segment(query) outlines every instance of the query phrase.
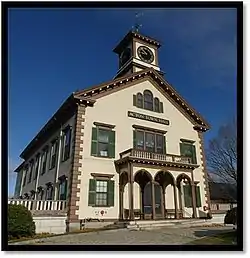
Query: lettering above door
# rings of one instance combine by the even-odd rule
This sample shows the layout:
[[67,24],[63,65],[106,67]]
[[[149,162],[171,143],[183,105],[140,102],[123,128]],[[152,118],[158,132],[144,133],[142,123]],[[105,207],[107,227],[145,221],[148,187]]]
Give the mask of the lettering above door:
[[145,120],[153,122],[162,124],[169,125],[169,120],[166,120],[164,119],[151,116],[138,113],[130,111],[128,111],[128,116],[131,117],[143,120]]

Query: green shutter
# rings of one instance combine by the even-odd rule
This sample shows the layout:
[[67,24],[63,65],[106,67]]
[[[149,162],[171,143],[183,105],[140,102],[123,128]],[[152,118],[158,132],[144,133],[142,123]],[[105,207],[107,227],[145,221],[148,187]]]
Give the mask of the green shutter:
[[133,106],[137,106],[137,96],[135,95],[133,95]]
[[113,180],[109,180],[108,183],[108,206],[114,206],[114,182]]
[[135,150],[137,146],[136,145],[136,130],[134,130],[133,133],[133,147]]
[[115,131],[110,131],[109,134],[109,152],[108,150],[109,157],[114,158],[115,158]]
[[189,185],[183,185],[184,195],[185,207],[192,207],[192,195],[191,186]]
[[199,186],[195,186],[196,190],[196,207],[201,207],[201,200],[200,191],[200,187]]
[[166,138],[167,137],[163,136],[163,154],[166,154]]
[[163,113],[163,102],[160,102],[160,111],[159,109],[160,113]]
[[95,206],[96,192],[96,180],[94,179],[90,179],[89,182],[89,191],[88,206]]
[[195,145],[191,145],[192,147],[191,146],[192,150],[192,162],[193,164],[197,164],[196,151]]
[[97,155],[97,128],[93,127],[92,130],[92,136],[91,151],[91,155]]

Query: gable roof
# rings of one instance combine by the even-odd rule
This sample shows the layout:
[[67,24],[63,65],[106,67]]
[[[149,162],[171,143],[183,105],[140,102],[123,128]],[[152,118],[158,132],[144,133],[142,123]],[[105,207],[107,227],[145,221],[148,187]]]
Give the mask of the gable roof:
[[185,101],[175,89],[153,68],[147,68],[143,70],[135,73],[134,73],[103,83],[96,86],[75,92],[74,94],[74,98],[95,99],[99,97],[104,94],[103,93],[107,94],[111,94],[116,91],[125,87],[129,87],[130,84],[135,81],[139,81],[143,79],[148,79],[158,86],[163,92],[168,99],[172,101],[173,104],[194,124],[194,128],[201,131],[205,131],[211,128],[208,123],[201,115],[201,114],[191,107],[191,105]]

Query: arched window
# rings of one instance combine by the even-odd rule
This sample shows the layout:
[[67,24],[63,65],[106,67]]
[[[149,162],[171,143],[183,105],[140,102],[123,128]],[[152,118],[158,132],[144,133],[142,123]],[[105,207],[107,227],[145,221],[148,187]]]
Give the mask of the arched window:
[[154,111],[156,112],[160,112],[160,108],[159,99],[158,98],[154,98]]
[[144,93],[144,109],[150,110],[153,111],[153,95],[149,90],[145,90]]
[[137,107],[142,108],[143,108],[143,95],[141,93],[137,93]]

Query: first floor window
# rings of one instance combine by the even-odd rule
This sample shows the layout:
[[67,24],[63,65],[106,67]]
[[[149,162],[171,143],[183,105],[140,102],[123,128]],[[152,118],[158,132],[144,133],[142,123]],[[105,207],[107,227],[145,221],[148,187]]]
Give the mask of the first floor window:
[[46,190],[46,200],[52,200],[53,198],[53,187],[52,186],[48,186]]
[[91,151],[91,155],[95,156],[104,157],[114,158],[115,156],[115,131],[108,129],[97,127],[93,127],[92,130],[92,136]]
[[[184,201],[185,207],[190,207],[188,208],[192,207],[192,188],[190,184],[185,184],[187,185],[183,185],[184,195]],[[200,191],[200,187],[196,185],[195,188],[196,207],[201,207],[201,200]]]
[[166,153],[165,146],[165,138],[163,134],[156,133],[143,131],[144,130],[135,130],[134,133],[134,148],[140,150],[144,150],[150,152],[164,154]]
[[114,181],[112,180],[106,180],[90,179],[89,182],[89,198],[88,205],[91,206],[97,206],[101,207],[110,206],[114,206]]
[[62,180],[61,181],[59,187],[59,200],[66,200],[67,196],[67,179],[65,178]]

